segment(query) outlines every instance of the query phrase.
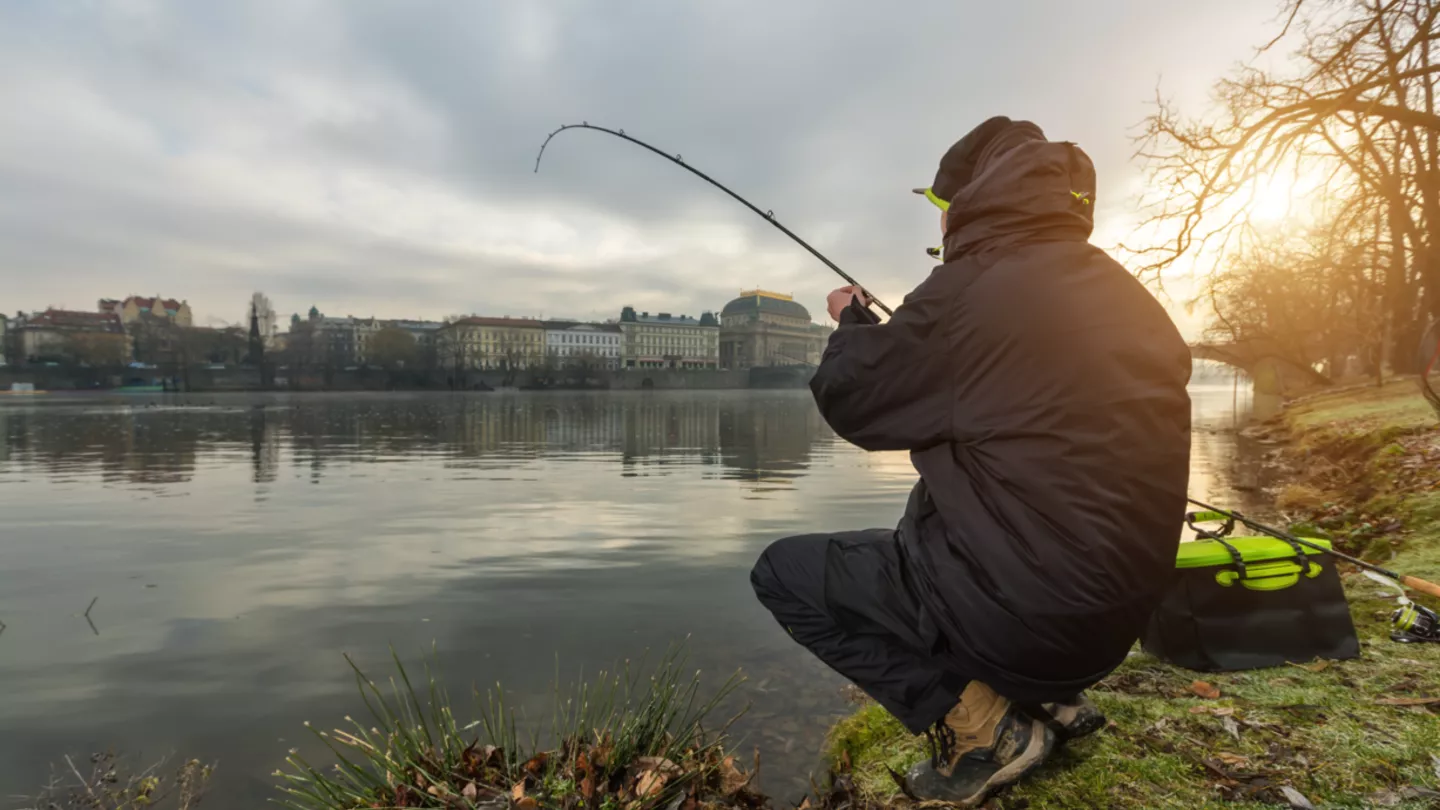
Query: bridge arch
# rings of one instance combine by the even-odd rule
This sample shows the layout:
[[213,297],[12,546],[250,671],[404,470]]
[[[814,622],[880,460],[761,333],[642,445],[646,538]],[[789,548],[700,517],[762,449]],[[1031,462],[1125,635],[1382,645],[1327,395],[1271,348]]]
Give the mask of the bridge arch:
[[1257,394],[1283,395],[1319,384],[1329,384],[1330,380],[1314,369],[1283,358],[1254,343],[1198,343],[1190,345],[1191,360],[1204,360],[1222,363],[1244,371],[1250,376]]

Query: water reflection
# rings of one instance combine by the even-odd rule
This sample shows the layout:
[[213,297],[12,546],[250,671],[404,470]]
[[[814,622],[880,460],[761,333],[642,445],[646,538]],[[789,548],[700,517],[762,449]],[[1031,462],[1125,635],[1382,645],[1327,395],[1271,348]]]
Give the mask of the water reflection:
[[283,463],[304,469],[317,482],[325,477],[327,467],[362,462],[412,461],[431,456],[449,459],[452,467],[495,468],[541,458],[607,455],[618,459],[626,475],[664,474],[668,464],[721,466],[726,478],[756,483],[778,484],[804,474],[816,445],[834,438],[815,409],[796,393],[690,396],[661,394],[504,396],[500,395],[327,397],[131,398],[121,401],[59,398],[42,406],[0,408],[0,459],[19,465],[9,471],[36,470],[56,477],[99,471],[104,479],[141,484],[180,484],[193,478],[201,451],[225,454],[241,443],[249,446],[254,484],[275,482]]
[[[359,709],[341,654],[383,673],[391,646],[412,660],[434,644],[456,693],[502,680],[513,698],[543,723],[558,656],[567,678],[690,636],[693,663],[716,681],[739,667],[748,673],[753,710],[739,729],[765,756],[764,787],[798,797],[828,724],[846,710],[839,678],[793,644],[754,600],[745,574],[762,547],[778,536],[826,529],[894,525],[915,475],[904,453],[865,454],[834,438],[804,391],[433,396],[371,395],[14,400],[0,404],[0,514],[5,522],[0,575],[0,729],[0,793],[29,792],[63,754],[110,746],[147,758],[171,752],[222,760],[221,805],[252,805],[269,797],[270,774],[291,745],[303,745],[302,721],[328,725]],[[1228,389],[1196,395],[1195,492],[1225,500],[1226,470],[1236,459]],[[97,636],[81,615],[92,598]]]

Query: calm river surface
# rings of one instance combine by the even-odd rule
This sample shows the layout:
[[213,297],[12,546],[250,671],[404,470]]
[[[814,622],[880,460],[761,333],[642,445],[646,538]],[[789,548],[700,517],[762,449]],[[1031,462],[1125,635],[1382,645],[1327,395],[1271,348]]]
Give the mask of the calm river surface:
[[[788,799],[802,793],[827,726],[846,711],[841,680],[793,644],[752,596],[747,571],[769,540],[805,531],[894,525],[915,475],[905,453],[866,454],[833,437],[805,391],[578,394],[119,396],[0,397],[0,720],[0,807],[38,788],[61,757],[112,748],[143,764],[168,754],[220,762],[208,807],[252,806],[273,795],[271,775],[291,746],[308,747],[303,721],[327,727],[363,710],[342,653],[382,676],[391,645],[409,662],[419,662],[434,644],[453,695],[498,682],[548,728],[548,700],[558,661],[562,681],[688,637],[690,660],[713,686],[738,668],[750,679],[742,694],[754,706],[737,731],[762,750],[762,785]],[[1231,386],[1193,389],[1196,423],[1192,494],[1227,500],[1237,451]]]

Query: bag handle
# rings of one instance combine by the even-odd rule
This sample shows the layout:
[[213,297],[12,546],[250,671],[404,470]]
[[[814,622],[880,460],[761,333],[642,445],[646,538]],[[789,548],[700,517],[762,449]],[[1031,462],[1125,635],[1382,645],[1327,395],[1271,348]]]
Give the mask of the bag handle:
[[[1205,511],[1203,512],[1187,512],[1186,517],[1186,522],[1189,528],[1193,530],[1199,538],[1216,539],[1227,536],[1234,530],[1236,523],[1236,516],[1232,514],[1224,514],[1216,512]],[[1203,529],[1195,524],[1202,522],[1218,522],[1225,524],[1217,530]]]
[[1248,580],[1248,575],[1247,568],[1242,555],[1236,547],[1218,535],[1213,535],[1208,538],[1217,542],[1225,548],[1230,554],[1236,567],[1239,581]]
[[[1310,560],[1309,556],[1301,545],[1288,537],[1284,537],[1276,536],[1275,539],[1279,539],[1289,545],[1295,554],[1295,561],[1300,570],[1301,574],[1306,577],[1312,577],[1312,566],[1319,566]],[[1233,518],[1243,520],[1243,516],[1238,512],[1232,512]]]

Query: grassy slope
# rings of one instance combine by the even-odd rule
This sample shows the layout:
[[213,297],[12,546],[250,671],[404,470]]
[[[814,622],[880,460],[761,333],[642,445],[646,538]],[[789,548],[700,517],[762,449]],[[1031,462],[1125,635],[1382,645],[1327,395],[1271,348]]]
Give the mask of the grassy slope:
[[[1279,789],[1289,785],[1320,807],[1440,807],[1440,800],[1404,793],[1407,786],[1440,791],[1440,705],[1404,707],[1377,703],[1378,699],[1440,697],[1440,645],[1401,645],[1388,640],[1391,600],[1378,598],[1381,588],[1362,576],[1346,576],[1346,585],[1363,650],[1360,660],[1206,676],[1169,666],[1138,652],[1091,694],[1113,722],[1109,728],[1060,752],[1043,771],[993,802],[994,807],[1234,808],[1285,805]],[[1305,523],[1399,571],[1440,581],[1440,433],[1433,413],[1409,383],[1316,398],[1290,408],[1267,427],[1287,440],[1277,460],[1289,482],[1280,498],[1292,523]],[[850,757],[859,787],[880,802],[898,797],[886,765],[899,772],[925,756],[923,738],[913,738],[879,706],[867,704],[833,730],[828,751],[833,760]],[[1220,699],[1202,700],[1189,690],[1198,677],[1220,688]]]

